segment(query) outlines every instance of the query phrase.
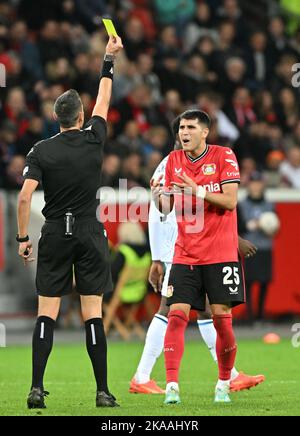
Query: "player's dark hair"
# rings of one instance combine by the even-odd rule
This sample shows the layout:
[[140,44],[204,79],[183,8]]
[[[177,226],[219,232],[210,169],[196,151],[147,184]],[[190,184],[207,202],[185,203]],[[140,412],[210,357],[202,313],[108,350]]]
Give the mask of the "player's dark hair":
[[210,128],[211,122],[209,115],[206,112],[195,109],[191,109],[184,112],[177,118],[179,118],[178,123],[178,128],[177,133],[179,129],[180,120],[185,119],[192,120],[197,119],[200,124],[204,124],[207,128]]
[[82,103],[79,95],[77,91],[73,89],[70,89],[58,97],[54,105],[54,111],[57,117],[59,124],[64,128],[69,128],[74,126],[78,120],[79,112],[82,111]]
[[178,116],[172,121],[171,125],[172,133],[175,140],[177,139],[177,135],[179,130],[180,118],[180,116]]

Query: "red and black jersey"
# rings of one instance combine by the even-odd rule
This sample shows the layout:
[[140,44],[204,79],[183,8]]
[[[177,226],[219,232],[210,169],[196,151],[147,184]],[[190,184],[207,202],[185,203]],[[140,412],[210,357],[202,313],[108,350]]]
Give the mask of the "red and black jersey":
[[[184,205],[186,195],[175,194],[175,205],[178,227],[178,237],[176,243],[173,264],[202,265],[227,262],[236,262],[238,258],[237,210],[231,211],[222,209],[203,201],[194,196],[190,198],[191,206]],[[185,173],[199,185],[204,186],[208,192],[222,193],[222,185],[229,183],[240,183],[239,167],[234,153],[230,148],[213,145],[207,145],[203,153],[195,159],[190,158],[184,150],[171,151],[166,168],[165,187],[170,188],[172,182],[183,183],[177,176]],[[202,223],[200,214],[203,218]]]

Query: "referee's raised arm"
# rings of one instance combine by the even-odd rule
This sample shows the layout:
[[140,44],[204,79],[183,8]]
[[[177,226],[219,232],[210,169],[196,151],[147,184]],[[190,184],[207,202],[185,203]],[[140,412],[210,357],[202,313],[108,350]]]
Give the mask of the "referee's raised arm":
[[114,71],[114,61],[117,54],[123,47],[121,39],[119,36],[110,36],[106,49],[102,70],[98,94],[95,106],[93,111],[92,116],[100,116],[106,120],[107,120],[107,116],[111,97],[112,91],[112,83]]

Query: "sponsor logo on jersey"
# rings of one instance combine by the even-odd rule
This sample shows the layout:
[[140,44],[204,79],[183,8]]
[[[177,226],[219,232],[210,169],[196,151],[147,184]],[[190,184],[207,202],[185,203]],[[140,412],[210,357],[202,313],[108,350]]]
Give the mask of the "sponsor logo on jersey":
[[229,287],[230,293],[230,295],[237,294],[238,292],[238,286],[237,286],[234,288]]
[[230,155],[234,153],[233,152],[232,150],[228,150],[227,152],[226,150],[226,154]]
[[237,170],[238,170],[238,166],[237,162],[231,159],[225,159],[225,161],[229,163]]
[[211,183],[202,185],[207,191],[212,192],[219,192],[221,191],[220,186],[220,184],[218,183],[209,182]]
[[230,177],[239,177],[239,172],[227,172],[227,176]]
[[212,163],[213,164],[205,164],[202,166],[202,170],[204,175],[209,175],[207,176],[215,174],[216,170],[216,164]]
[[28,173],[29,169],[29,166],[26,166],[23,171],[23,176],[24,176]]
[[181,173],[182,169],[182,168],[177,169],[176,167],[175,169],[175,174],[177,175]]
[[167,298],[169,298],[173,295],[174,289],[172,285],[171,285],[167,287]]

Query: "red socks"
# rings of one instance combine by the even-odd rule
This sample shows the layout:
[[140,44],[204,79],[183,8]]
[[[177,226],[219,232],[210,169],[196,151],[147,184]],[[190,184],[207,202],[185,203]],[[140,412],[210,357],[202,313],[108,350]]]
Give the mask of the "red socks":
[[232,327],[232,314],[226,314],[222,315],[214,315],[213,318],[214,325],[217,332],[216,353],[217,353],[219,372],[219,380],[229,380],[231,376],[231,371],[234,366],[235,359],[237,350],[237,346],[235,340],[234,333]]
[[178,383],[178,377],[179,369],[184,350],[184,334],[188,323],[188,319],[186,315],[182,311],[178,310],[174,310],[169,313],[168,320],[168,325],[165,337],[164,346],[164,350],[166,373],[166,377],[167,383],[174,382]]

